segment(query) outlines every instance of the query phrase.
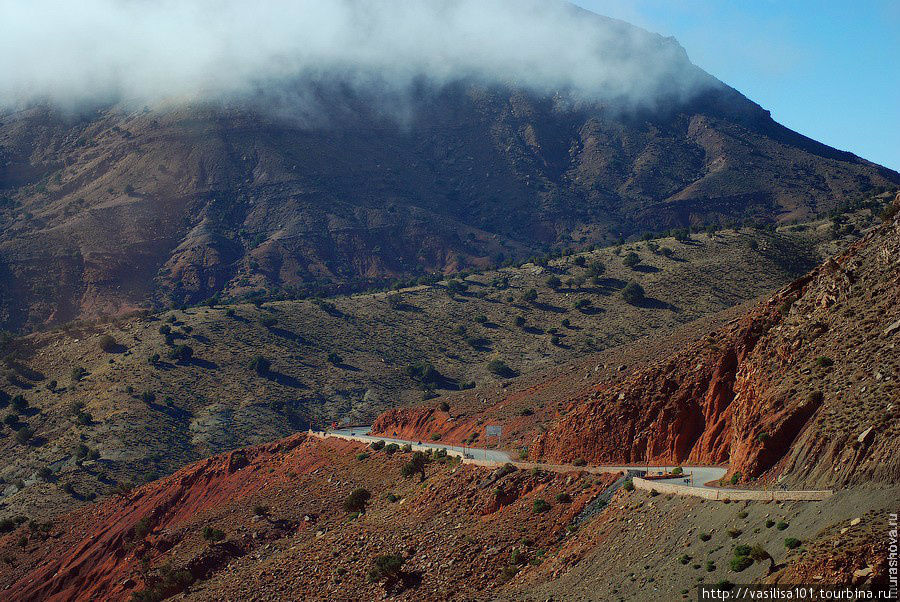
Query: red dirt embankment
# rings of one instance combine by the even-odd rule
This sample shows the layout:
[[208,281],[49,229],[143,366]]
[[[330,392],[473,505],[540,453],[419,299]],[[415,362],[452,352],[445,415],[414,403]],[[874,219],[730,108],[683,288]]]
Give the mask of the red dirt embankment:
[[[223,506],[249,496],[275,481],[287,479],[287,471],[302,473],[327,464],[327,459],[315,454],[287,454],[306,443],[306,435],[298,435],[279,442],[236,451],[213,457],[189,466],[168,477],[141,487],[125,495],[68,515],[52,528],[50,539],[33,551],[31,558],[34,568],[3,593],[6,600],[90,600],[123,598],[143,585],[138,568],[143,557],[150,559],[178,544],[184,534],[177,528],[205,511]],[[12,547],[13,534],[0,541],[0,549]],[[146,538],[134,537],[138,524],[147,533]],[[336,442],[335,445],[353,446],[348,442]]]

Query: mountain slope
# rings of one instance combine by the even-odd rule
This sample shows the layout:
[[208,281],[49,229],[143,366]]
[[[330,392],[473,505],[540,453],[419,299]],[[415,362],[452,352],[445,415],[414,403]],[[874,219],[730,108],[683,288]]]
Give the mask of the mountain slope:
[[[826,223],[801,228],[785,227],[774,233],[747,230],[695,236],[687,242],[663,239],[553,259],[402,291],[334,298],[326,302],[291,301],[196,308],[123,318],[110,323],[81,323],[16,339],[5,347],[0,365],[0,412],[18,417],[0,426],[0,450],[9,460],[0,472],[0,518],[10,511],[43,518],[107,492],[115,482],[139,483],[172,472],[186,463],[240,446],[262,443],[335,420],[367,422],[386,409],[471,385],[470,393],[492,399],[512,381],[489,370],[491,360],[499,360],[522,375],[633,341],[758,297],[797,277],[843,240],[833,240]],[[625,302],[621,289],[630,281],[641,283],[646,297],[635,305]],[[18,440],[23,427],[34,430],[31,443]],[[22,395],[29,407],[16,410],[10,399]],[[624,264],[632,251],[641,261],[632,268]],[[42,468],[51,470],[47,480],[40,476]],[[860,229],[869,218],[859,214]],[[601,360],[619,366],[621,359]],[[259,356],[270,364],[254,363]]]
[[[653,359],[629,371],[624,363],[617,375],[598,359],[593,373],[582,366],[535,375],[527,389],[519,387],[492,406],[451,403],[455,416],[438,411],[436,404],[390,410],[375,420],[374,432],[423,440],[434,433],[451,442],[480,440],[484,423],[503,424],[507,435],[504,445],[518,447],[534,460],[568,464],[577,460],[600,463],[728,464],[734,482],[814,488],[885,487],[900,480],[900,459],[896,447],[900,355],[897,337],[900,333],[900,225],[900,196],[896,197],[894,216],[836,257],[787,286],[743,316],[708,331],[694,341],[670,346],[668,354],[651,351],[643,355]],[[565,383],[584,373],[578,388]]]
[[[623,108],[608,99],[591,103],[566,94],[542,95],[517,86],[462,82],[422,90],[409,100],[399,121],[377,96],[327,86],[317,91],[323,114],[310,119],[253,105],[205,105],[139,112],[116,106],[74,114],[38,107],[0,114],[0,324],[11,330],[126,310],[147,303],[198,302],[215,295],[239,298],[247,293],[298,294],[487,265],[550,247],[577,246],[677,227],[750,220],[783,222],[826,211],[878,188],[900,185],[899,174],[808,139],[775,123],[765,110],[693,66],[675,43],[621,24],[617,35],[647,37],[676,62],[666,77],[694,92],[641,108]],[[598,32],[610,24],[598,18]]]
[[750,315],[618,385],[596,393],[536,441],[529,453],[556,460],[571,460],[578,457],[595,460],[729,463],[736,481],[765,477],[791,484],[822,487],[858,485],[881,486],[900,481],[900,459],[896,447],[900,355],[896,338],[900,331],[900,221],[894,218],[840,255],[779,292]]

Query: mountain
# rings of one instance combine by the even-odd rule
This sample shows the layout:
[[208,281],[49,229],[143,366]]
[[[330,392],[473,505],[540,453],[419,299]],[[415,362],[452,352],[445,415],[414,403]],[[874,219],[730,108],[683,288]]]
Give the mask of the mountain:
[[[573,464],[571,473],[463,464],[435,453],[422,457],[422,475],[410,474],[411,450],[302,435],[201,460],[170,476],[46,522],[12,518],[2,522],[0,583],[10,599],[92,599],[132,594],[139,600],[160,600],[184,593],[189,600],[242,599],[259,592],[271,599],[321,598],[482,599],[518,600],[560,598],[668,600],[705,580],[740,577],[748,583],[797,583],[814,573],[817,583],[843,585],[888,584],[889,560],[885,548],[876,544],[896,499],[900,477],[896,399],[900,365],[900,194],[884,220],[845,250],[735,319],[706,319],[714,327],[694,342],[678,343],[686,333],[637,343],[527,377],[512,386],[482,387],[469,402],[454,396],[424,406],[390,410],[375,421],[373,432],[415,439],[476,442],[487,421],[506,427],[505,449],[525,420],[535,434],[523,454],[541,462]],[[576,469],[585,463],[728,463],[731,483],[750,487],[831,487],[837,492],[823,501],[712,501],[619,488],[614,477]],[[638,360],[630,367],[589,367],[601,359]],[[740,561],[738,549],[757,550]],[[679,349],[653,349],[677,342]]]
[[[287,301],[194,308],[126,317],[103,323],[79,323],[14,339],[4,346],[0,366],[0,411],[18,418],[0,426],[0,452],[11,461],[0,472],[0,512],[18,512],[40,520],[108,493],[116,483],[143,483],[216,453],[265,442],[337,420],[369,422],[385,410],[461,389],[481,402],[535,378],[535,371],[572,362],[625,363],[623,345],[651,348],[647,338],[681,327],[696,333],[699,318],[714,319],[732,306],[753,300],[794,279],[859,235],[836,238],[827,221],[769,231],[746,230],[693,235],[690,240],[661,239],[553,258],[390,293],[361,294],[322,301]],[[871,227],[867,210],[848,215],[846,223],[862,233]],[[622,292],[629,282],[639,283],[646,293],[636,305],[626,302]],[[488,370],[495,359],[523,376],[511,380]],[[23,445],[17,434],[27,427],[34,438]],[[21,395],[28,405],[17,410],[11,400]],[[632,252],[641,263],[625,265]],[[39,475],[49,467],[50,481]]]
[[[653,90],[672,88],[678,93],[643,104],[622,104],[608,98],[592,101],[563,91],[542,93],[523,85],[465,80],[418,88],[403,103],[402,118],[377,94],[335,85],[306,90],[320,108],[314,118],[296,116],[288,99],[274,108],[263,102],[205,103],[137,111],[124,104],[68,112],[41,105],[0,113],[0,326],[13,331],[149,307],[201,302],[211,297],[292,296],[351,290],[386,281],[488,266],[552,249],[576,248],[683,226],[720,225],[735,221],[783,223],[826,212],[878,189],[900,186],[899,174],[809,139],[776,123],[764,109],[692,65],[676,42],[584,12],[599,34],[621,39],[621,53],[651,47],[641,64],[654,76]],[[651,68],[665,58],[667,70]]]
[[[395,409],[379,417],[372,431],[389,436],[395,431],[415,440],[435,435],[446,441],[463,441],[479,434],[486,417],[533,436],[520,444],[532,460],[565,463],[581,460],[599,463],[729,464],[732,483],[779,485],[812,488],[887,487],[900,481],[900,464],[896,446],[900,319],[900,261],[899,194],[883,225],[870,232],[847,250],[779,291],[747,313],[668,354],[661,355],[616,379],[607,377],[570,395],[553,396],[554,386],[532,385],[531,389],[502,401],[503,414],[484,408],[468,411],[460,405],[452,422],[437,416],[433,406]],[[537,397],[550,411],[541,413],[542,428],[519,424],[525,404],[534,404]]]

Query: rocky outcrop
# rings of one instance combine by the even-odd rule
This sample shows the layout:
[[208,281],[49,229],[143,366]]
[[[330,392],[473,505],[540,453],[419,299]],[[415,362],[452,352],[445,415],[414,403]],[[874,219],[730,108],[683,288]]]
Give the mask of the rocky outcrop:
[[900,223],[894,218],[859,241],[848,251],[777,293],[744,319],[706,337],[694,345],[612,387],[600,391],[576,404],[555,426],[535,440],[529,451],[532,458],[567,463],[579,458],[595,462],[730,463],[730,473],[741,481],[767,476],[821,487],[855,483],[894,482],[900,477],[895,438],[900,356],[891,326],[900,315]]

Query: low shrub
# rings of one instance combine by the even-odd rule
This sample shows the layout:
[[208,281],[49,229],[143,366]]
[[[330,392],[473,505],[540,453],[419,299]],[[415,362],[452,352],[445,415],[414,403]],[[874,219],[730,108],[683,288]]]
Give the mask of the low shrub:
[[370,583],[375,583],[384,580],[391,580],[395,579],[400,575],[404,561],[402,557],[398,555],[380,555],[373,560],[373,566],[368,573],[367,577]]
[[202,535],[205,540],[212,542],[222,541],[225,537],[225,533],[222,530],[208,526],[203,529]]
[[537,514],[546,512],[551,509],[551,505],[543,499],[538,498],[534,500],[533,507],[533,512]]
[[343,503],[343,507],[346,512],[357,512],[361,513],[365,512],[366,506],[372,494],[365,488],[358,488],[353,490]]
[[784,540],[784,545],[787,549],[792,550],[797,548],[801,545],[801,541],[796,538],[791,537]]
[[753,559],[746,555],[744,556],[737,556],[733,557],[730,561],[730,567],[733,572],[740,572],[744,570],[753,564]]

